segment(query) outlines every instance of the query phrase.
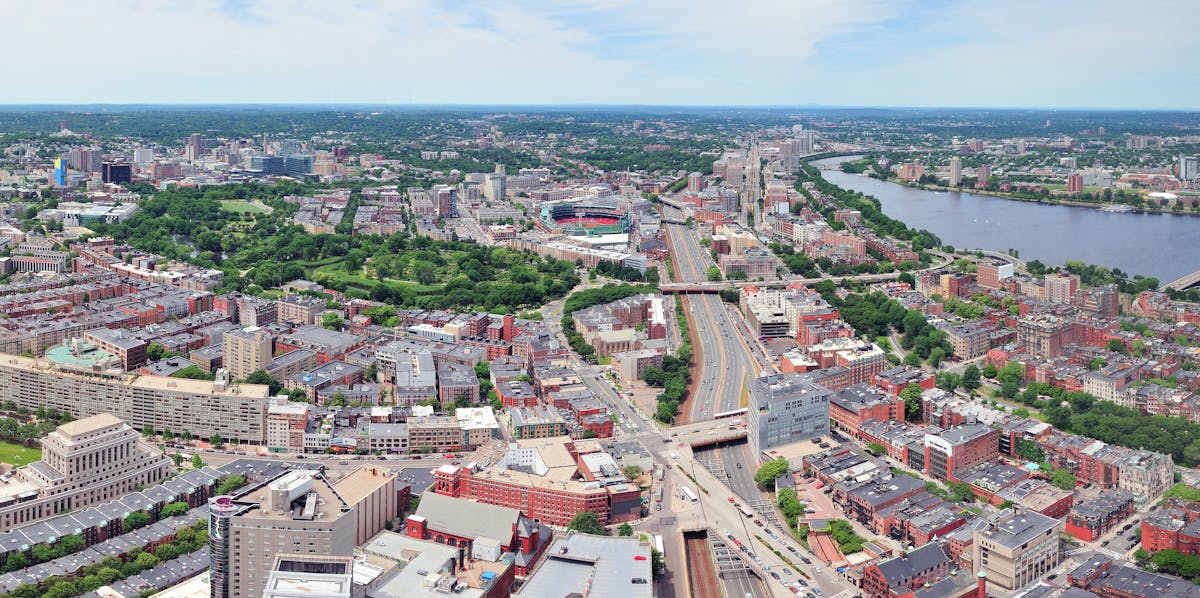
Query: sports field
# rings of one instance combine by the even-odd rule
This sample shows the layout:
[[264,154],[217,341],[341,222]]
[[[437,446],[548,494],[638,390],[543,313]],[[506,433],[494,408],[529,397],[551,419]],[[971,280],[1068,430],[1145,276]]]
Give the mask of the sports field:
[[250,213],[255,214],[268,212],[262,206],[243,200],[220,200],[219,202],[223,210],[240,213]]

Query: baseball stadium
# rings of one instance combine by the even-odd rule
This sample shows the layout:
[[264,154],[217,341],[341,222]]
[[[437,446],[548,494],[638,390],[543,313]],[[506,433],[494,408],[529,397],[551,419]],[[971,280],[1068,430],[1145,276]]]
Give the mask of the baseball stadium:
[[630,218],[623,206],[614,197],[594,199],[546,202],[542,204],[539,218],[543,226],[550,232],[572,236],[595,236],[628,233],[630,228]]

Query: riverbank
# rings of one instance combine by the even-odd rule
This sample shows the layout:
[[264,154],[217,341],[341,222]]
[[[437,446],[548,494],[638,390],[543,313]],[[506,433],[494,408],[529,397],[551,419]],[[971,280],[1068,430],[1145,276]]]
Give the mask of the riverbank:
[[1018,196],[999,191],[971,189],[897,181],[864,175],[859,175],[904,187],[926,191],[941,192],[968,193],[1036,204],[1099,209],[1109,206],[1126,206],[1133,208],[1128,212],[1114,212],[1118,213],[1149,214],[1161,214],[1195,216],[1200,216],[1200,208],[1193,208],[1189,210],[1142,206],[1114,202],[1106,203],[1099,203],[1061,199],[1055,197],[1041,198],[1031,198]]
[[1100,210],[1096,204],[1072,205],[1048,201],[1009,201],[1008,197],[964,191],[955,192],[940,186],[905,185],[840,171],[839,163],[855,159],[850,155],[811,161],[826,181],[877,200],[884,214],[913,228],[928,230],[950,246],[988,248],[1004,252],[1015,250],[1022,259],[1057,265],[1077,261],[1169,281],[1200,269],[1200,262],[1192,249],[1200,244],[1200,230],[1191,219],[1168,218],[1165,212],[1116,213]]

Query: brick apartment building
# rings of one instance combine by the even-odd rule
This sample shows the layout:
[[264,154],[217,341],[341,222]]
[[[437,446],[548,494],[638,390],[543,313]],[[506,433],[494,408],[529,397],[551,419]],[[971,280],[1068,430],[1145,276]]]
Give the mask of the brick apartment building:
[[1075,537],[1087,542],[1094,541],[1120,524],[1134,513],[1134,502],[1132,494],[1118,490],[1101,493],[1098,497],[1073,505],[1065,521],[1065,531]]
[[957,474],[984,462],[996,459],[999,454],[999,430],[980,423],[973,423],[957,426],[940,432],[925,434],[925,473],[938,479],[953,481],[957,481]]
[[859,383],[837,392],[830,396],[830,409],[831,427],[858,438],[861,424],[869,420],[890,421],[904,421],[904,401],[897,396],[886,394],[865,384]]

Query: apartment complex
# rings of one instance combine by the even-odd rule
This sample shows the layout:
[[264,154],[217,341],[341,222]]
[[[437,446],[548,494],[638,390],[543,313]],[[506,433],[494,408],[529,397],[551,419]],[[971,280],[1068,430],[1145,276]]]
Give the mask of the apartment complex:
[[995,459],[999,454],[999,430],[981,423],[968,423],[945,430],[925,434],[925,473],[939,479],[953,481],[958,480],[957,475],[981,463]]
[[225,352],[223,360],[224,367],[234,380],[244,379],[257,370],[267,370],[272,360],[272,336],[266,331],[257,327],[249,327],[244,329],[229,331],[224,334]]
[[107,412],[137,428],[149,425],[156,430],[188,430],[201,439],[217,434],[227,440],[235,439],[255,443],[265,442],[265,420],[269,389],[266,385],[230,384],[221,371],[214,382],[207,381],[107,373],[83,374],[66,370],[47,360],[0,354],[0,402],[11,401],[32,411],[40,407],[53,408],[82,418]]
[[116,499],[138,488],[157,484],[171,474],[171,461],[160,452],[139,442],[139,434],[124,422],[110,414],[104,413],[61,425],[42,440],[43,458],[15,470],[14,475],[0,482],[0,532],[68,511],[80,509]]

